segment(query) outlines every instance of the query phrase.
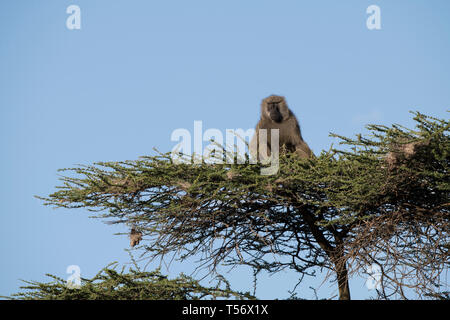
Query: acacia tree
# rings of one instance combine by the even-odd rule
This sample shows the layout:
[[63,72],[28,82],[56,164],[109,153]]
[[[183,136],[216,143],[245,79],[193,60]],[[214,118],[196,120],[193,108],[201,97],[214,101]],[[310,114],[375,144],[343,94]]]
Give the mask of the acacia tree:
[[66,280],[53,275],[47,274],[53,281],[46,283],[34,281],[25,281],[26,285],[21,287],[22,291],[5,298],[23,300],[196,300],[209,298],[214,299],[220,298],[255,299],[252,295],[231,290],[227,281],[223,278],[219,279],[215,287],[204,287],[197,281],[183,274],[174,279],[169,279],[157,270],[150,272],[141,271],[136,264],[127,270],[123,267],[121,271],[117,271],[117,263],[112,263],[103,269],[91,279],[81,278],[80,285],[76,287],[68,285]]
[[420,298],[438,294],[446,284],[441,275],[448,269],[449,247],[449,186],[448,171],[450,145],[448,133],[450,122],[416,113],[414,118],[417,124],[416,129],[412,130],[396,125],[389,127],[378,125],[367,126],[371,133],[366,138],[359,135],[354,139],[333,135],[348,147],[341,150],[332,148],[314,159],[304,160],[296,158],[294,154],[280,155],[278,174],[265,176],[260,174],[261,164],[252,164],[247,161],[243,164],[175,163],[169,154],[144,157],[136,161],[104,162],[61,170],[66,173],[61,179],[63,183],[56,192],[43,199],[46,205],[67,208],[86,208],[96,213],[95,217],[130,225],[143,236],[142,248],[148,258],[173,256],[182,261],[193,256],[200,257],[199,267],[208,267],[212,273],[219,264],[251,266],[256,273],[263,270],[273,274],[285,269],[295,270],[301,276],[312,275],[317,268],[329,270],[337,283],[340,299],[350,299],[349,276],[354,273],[365,273],[368,265],[376,265],[380,268],[381,280],[378,292],[381,298],[397,297],[406,298],[412,288]]

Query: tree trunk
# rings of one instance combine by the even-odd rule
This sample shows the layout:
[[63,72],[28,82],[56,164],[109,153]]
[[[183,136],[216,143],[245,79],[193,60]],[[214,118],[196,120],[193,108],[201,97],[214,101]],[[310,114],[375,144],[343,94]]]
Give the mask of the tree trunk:
[[[348,280],[348,274],[346,266],[346,261],[343,261],[342,256],[342,250],[332,246],[328,240],[325,237],[322,230],[315,224],[315,219],[313,215],[306,210],[302,210],[302,206],[299,206],[299,211],[303,213],[304,220],[308,225],[315,239],[319,245],[326,253],[329,258],[334,265],[337,278],[339,293],[339,300],[350,300],[350,292]],[[342,239],[338,238],[336,242],[342,243]],[[335,239],[337,236],[335,234]]]
[[348,274],[347,270],[346,265],[345,263],[337,263],[339,264],[335,264],[336,268],[336,272],[338,285],[339,293],[339,299],[342,300],[350,300],[350,294],[348,278]]

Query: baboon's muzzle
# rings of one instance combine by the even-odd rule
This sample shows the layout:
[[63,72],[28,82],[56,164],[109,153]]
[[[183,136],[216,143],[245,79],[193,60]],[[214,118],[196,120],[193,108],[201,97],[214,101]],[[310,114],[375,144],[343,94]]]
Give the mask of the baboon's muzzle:
[[278,123],[280,123],[282,121],[282,117],[280,113],[278,111],[274,110],[270,112],[270,116],[272,120]]

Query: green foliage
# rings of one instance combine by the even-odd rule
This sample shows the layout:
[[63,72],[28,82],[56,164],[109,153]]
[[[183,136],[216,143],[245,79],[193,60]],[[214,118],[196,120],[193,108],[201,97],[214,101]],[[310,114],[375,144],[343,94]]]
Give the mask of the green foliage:
[[[115,264],[110,264],[91,279],[81,279],[81,286],[78,288],[72,288],[68,286],[65,280],[53,275],[46,274],[55,281],[45,283],[30,281],[24,281],[29,285],[20,287],[23,291],[7,298],[26,300],[186,300],[209,299],[223,298],[248,299],[255,299],[248,293],[242,293],[233,291],[229,288],[229,284],[222,279],[216,287],[205,287],[201,285],[195,280],[185,275],[181,274],[178,278],[170,280],[157,270],[150,272],[144,272],[131,268],[128,272],[124,272],[124,268],[118,273]],[[223,288],[218,287],[222,284],[226,286]]]
[[[416,113],[415,119],[418,123],[417,130],[410,130],[397,125],[390,127],[378,125],[368,125],[372,133],[367,139],[358,135],[356,140],[332,134],[341,139],[341,144],[351,146],[350,151],[333,149],[312,160],[298,160],[292,155],[282,155],[278,175],[264,176],[260,174],[261,165],[243,164],[210,164],[194,165],[190,163],[174,164],[169,154],[163,154],[134,161],[112,162],[100,162],[92,165],[61,169],[62,172],[73,173],[74,177],[62,176],[63,186],[58,187],[59,191],[44,199],[46,205],[70,208],[84,207],[94,211],[108,211],[98,217],[124,218],[131,222],[152,220],[152,215],[161,217],[174,211],[184,212],[186,208],[213,201],[230,202],[236,207],[245,200],[278,201],[295,197],[298,202],[324,208],[336,208],[335,218],[343,219],[344,224],[351,223],[353,214],[359,215],[368,208],[397,201],[396,194],[404,198],[422,193],[430,195],[430,189],[437,193],[431,200],[445,204],[450,189],[448,177],[449,145],[449,122]],[[385,158],[395,145],[405,145],[414,142],[427,143],[414,157],[398,164],[390,171]],[[258,196],[249,196],[250,192]]]

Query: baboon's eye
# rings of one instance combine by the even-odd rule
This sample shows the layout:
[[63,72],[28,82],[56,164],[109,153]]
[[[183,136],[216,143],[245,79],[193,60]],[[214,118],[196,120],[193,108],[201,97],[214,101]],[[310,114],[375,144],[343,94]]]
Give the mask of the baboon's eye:
[[276,103],[270,103],[269,105],[269,109],[274,110],[274,109],[278,111],[278,104]]

